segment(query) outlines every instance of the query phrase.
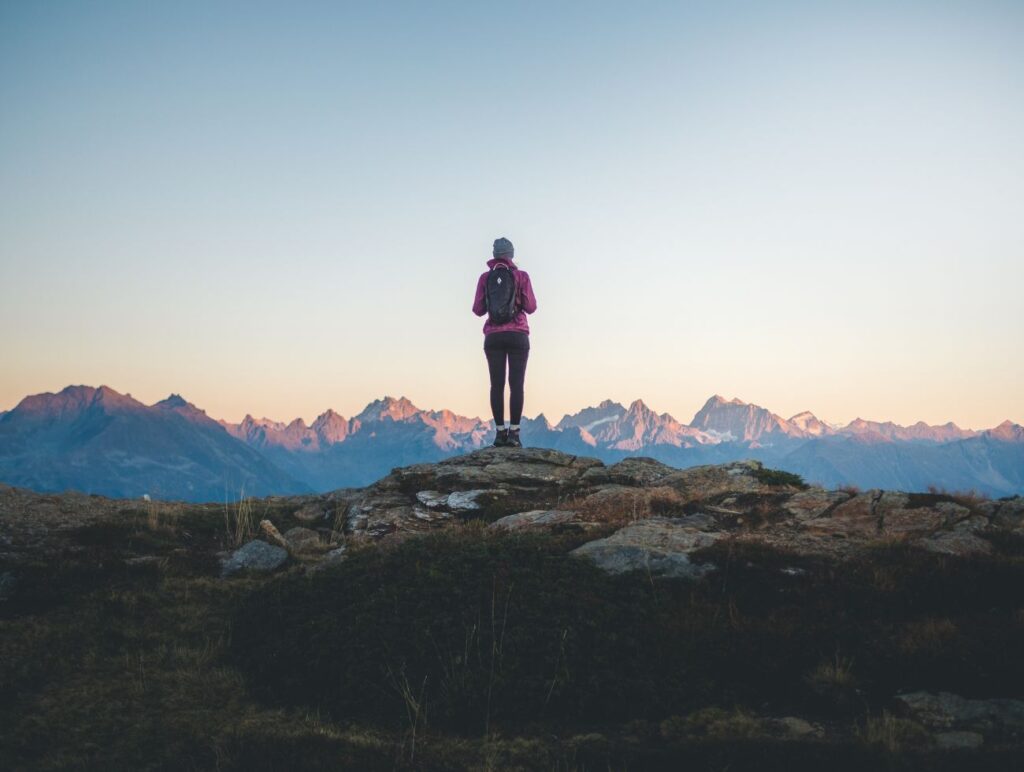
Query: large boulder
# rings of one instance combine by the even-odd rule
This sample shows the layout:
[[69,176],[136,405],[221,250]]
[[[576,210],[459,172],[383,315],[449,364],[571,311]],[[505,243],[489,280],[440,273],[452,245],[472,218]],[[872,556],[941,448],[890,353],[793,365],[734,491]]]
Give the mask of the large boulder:
[[698,578],[709,572],[713,567],[691,561],[690,554],[696,550],[711,545],[725,534],[706,530],[713,521],[707,515],[695,515],[678,519],[652,518],[621,528],[609,537],[588,542],[574,550],[572,555],[589,559],[605,572],[617,574],[638,570],[669,578]]

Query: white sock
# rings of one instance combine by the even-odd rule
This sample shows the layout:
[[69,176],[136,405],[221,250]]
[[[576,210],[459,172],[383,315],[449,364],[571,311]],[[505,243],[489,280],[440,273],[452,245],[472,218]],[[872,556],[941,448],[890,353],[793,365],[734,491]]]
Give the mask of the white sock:
[[511,424],[510,429],[517,431],[519,431],[520,427],[519,425],[512,425]]

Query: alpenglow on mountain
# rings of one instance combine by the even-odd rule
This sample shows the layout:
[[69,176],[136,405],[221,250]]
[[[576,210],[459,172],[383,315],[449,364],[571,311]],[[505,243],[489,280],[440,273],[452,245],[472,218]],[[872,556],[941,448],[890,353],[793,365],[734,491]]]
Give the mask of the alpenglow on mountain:
[[[119,497],[148,496],[196,501],[224,501],[247,495],[289,494],[367,485],[399,466],[438,460],[486,446],[492,438],[493,422],[461,416],[447,410],[422,410],[404,397],[376,399],[351,419],[327,409],[308,426],[301,418],[286,422],[248,416],[236,424],[215,420],[177,394],[149,406],[107,387],[69,386],[60,392],[30,396],[0,416],[0,482],[42,491],[76,490]],[[962,430],[954,424],[905,426],[859,419],[838,428],[805,411],[786,419],[760,406],[715,395],[704,404],[688,424],[651,409],[640,399],[626,406],[609,399],[552,423],[543,415],[522,421],[524,443],[614,462],[628,456],[647,456],[680,468],[752,458],[822,485],[923,491],[931,487],[1001,496],[1024,493],[1024,428],[1009,421],[986,431]]]

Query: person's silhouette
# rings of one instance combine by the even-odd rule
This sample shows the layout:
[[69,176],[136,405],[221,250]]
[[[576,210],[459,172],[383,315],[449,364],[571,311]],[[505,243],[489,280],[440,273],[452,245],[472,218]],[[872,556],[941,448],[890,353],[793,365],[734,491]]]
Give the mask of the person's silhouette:
[[[501,237],[494,241],[492,259],[487,261],[488,270],[478,278],[472,310],[478,316],[489,315],[483,327],[485,352],[490,376],[490,403],[496,431],[494,446],[521,447],[520,424],[523,409],[525,373],[530,349],[529,327],[526,315],[535,312],[537,304],[529,275],[513,263],[514,247],[507,238]],[[506,364],[508,372],[510,424],[504,422],[504,391],[506,376]]]

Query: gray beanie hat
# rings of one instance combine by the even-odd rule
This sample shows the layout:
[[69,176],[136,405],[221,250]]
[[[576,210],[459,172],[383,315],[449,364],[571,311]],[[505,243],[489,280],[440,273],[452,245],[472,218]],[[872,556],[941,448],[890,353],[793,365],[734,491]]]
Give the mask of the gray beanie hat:
[[511,241],[504,237],[500,237],[494,241],[493,248],[493,256],[496,257],[503,256],[514,257],[514,248]]

